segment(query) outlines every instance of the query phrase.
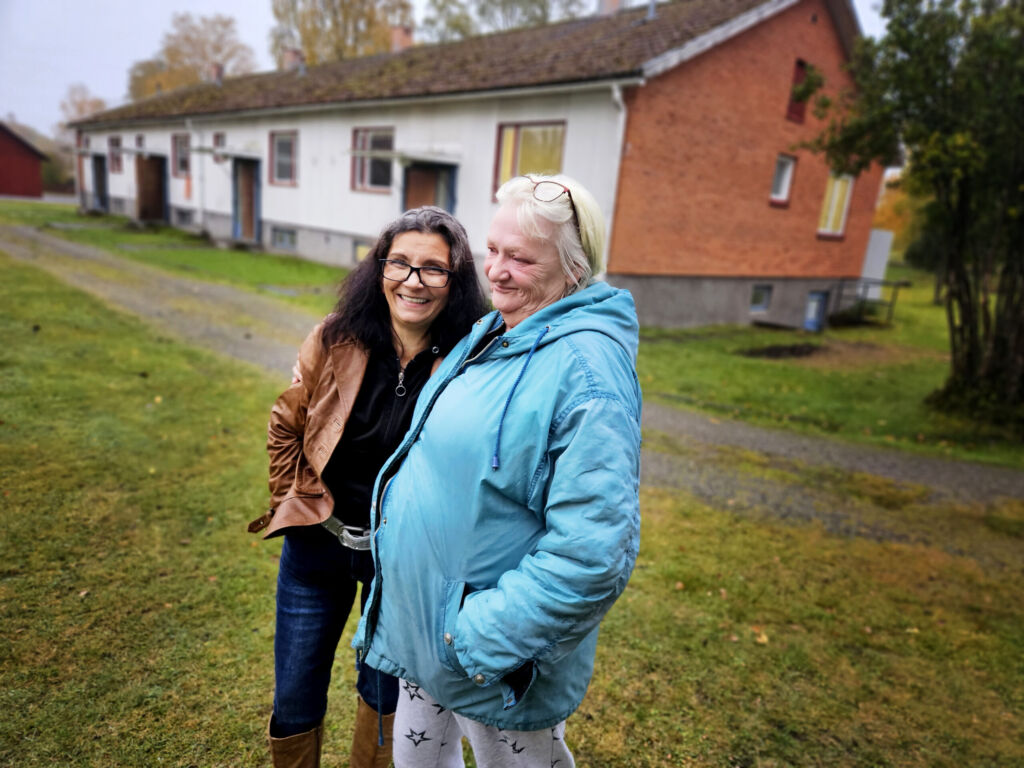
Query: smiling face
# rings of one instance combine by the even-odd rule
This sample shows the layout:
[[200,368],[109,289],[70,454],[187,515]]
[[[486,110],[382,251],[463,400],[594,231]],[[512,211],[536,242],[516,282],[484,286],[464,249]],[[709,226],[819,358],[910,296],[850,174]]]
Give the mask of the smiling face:
[[[381,277],[382,288],[389,307],[392,326],[399,337],[425,334],[446,305],[451,283],[441,288],[431,288],[423,285],[418,274],[412,272],[403,283]],[[414,267],[436,266],[451,269],[448,245],[440,234],[409,231],[395,236],[387,256],[389,260],[401,261]]]
[[552,242],[529,237],[522,232],[517,221],[515,206],[505,205],[500,208],[491,223],[487,241],[488,252],[485,264],[485,271],[490,285],[492,302],[499,311],[507,327],[511,328],[535,312],[563,297],[570,283],[562,268],[557,249]]

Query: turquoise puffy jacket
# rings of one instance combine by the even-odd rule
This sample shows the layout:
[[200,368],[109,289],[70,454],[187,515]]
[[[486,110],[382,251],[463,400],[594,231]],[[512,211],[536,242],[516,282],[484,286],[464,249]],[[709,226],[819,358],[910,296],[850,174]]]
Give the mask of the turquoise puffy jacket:
[[485,724],[512,730],[539,730],[563,721],[580,705],[592,675],[599,622],[624,589],[636,559],[639,540],[640,391],[635,371],[639,327],[630,293],[596,283],[531,315],[469,360],[469,351],[502,320],[496,312],[485,316],[455,348],[422,391],[408,433],[377,479],[372,517],[375,578],[353,644],[367,665],[422,685],[442,706]]

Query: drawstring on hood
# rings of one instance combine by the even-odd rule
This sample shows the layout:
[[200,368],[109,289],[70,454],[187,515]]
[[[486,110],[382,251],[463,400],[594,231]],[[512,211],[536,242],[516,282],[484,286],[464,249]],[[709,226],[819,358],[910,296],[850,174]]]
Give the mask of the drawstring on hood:
[[493,470],[499,469],[500,465],[499,457],[501,436],[504,420],[507,413],[514,394],[541,340],[550,329],[549,325],[544,327],[534,341],[523,365],[516,379],[506,400],[499,423],[495,446],[491,465]]

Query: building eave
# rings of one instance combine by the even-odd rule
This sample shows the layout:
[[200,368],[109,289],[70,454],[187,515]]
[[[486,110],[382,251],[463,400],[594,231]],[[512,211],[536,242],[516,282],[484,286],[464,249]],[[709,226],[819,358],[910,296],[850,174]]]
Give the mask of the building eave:
[[393,98],[327,102],[312,104],[278,106],[262,108],[135,118],[119,120],[90,122],[77,127],[84,132],[99,132],[118,128],[139,127],[174,124],[184,125],[188,120],[194,125],[259,117],[271,117],[342,112],[444,103],[452,103],[536,96],[546,96],[604,90],[616,85],[620,87],[644,84],[644,78],[638,73],[618,73],[604,78],[540,86],[519,87]]
[[[643,75],[647,78],[655,77],[737,36],[779,14],[799,4],[802,0],[770,0],[770,1],[736,17],[672,50],[666,52],[645,62],[643,68]],[[856,14],[849,0],[824,0],[838,33],[847,59],[852,56],[856,40],[862,33]]]
[[736,17],[689,41],[682,46],[666,52],[645,62],[643,68],[643,73],[646,78],[655,77],[739,35],[755,26],[801,2],[801,0],[770,0],[770,1]]

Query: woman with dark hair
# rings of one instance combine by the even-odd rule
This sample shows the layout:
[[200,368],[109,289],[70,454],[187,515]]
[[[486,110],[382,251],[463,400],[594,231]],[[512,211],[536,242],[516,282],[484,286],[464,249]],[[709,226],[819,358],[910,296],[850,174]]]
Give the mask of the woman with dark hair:
[[[294,768],[318,767],[331,669],[338,642],[354,601],[357,581],[361,583],[361,610],[374,572],[369,540],[370,495],[377,472],[408,430],[417,395],[442,358],[486,310],[464,227],[441,208],[429,206],[408,211],[385,228],[367,258],[343,281],[336,310],[312,330],[299,352],[292,383],[273,405],[269,426],[270,509],[248,527],[251,532],[265,531],[265,538],[284,534],[277,588],[274,707],[268,728],[273,765]],[[391,755],[391,728],[398,696],[397,679],[361,664],[357,682],[358,699],[350,767],[388,766]]]

